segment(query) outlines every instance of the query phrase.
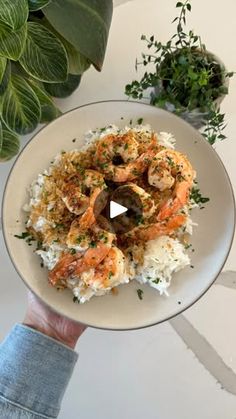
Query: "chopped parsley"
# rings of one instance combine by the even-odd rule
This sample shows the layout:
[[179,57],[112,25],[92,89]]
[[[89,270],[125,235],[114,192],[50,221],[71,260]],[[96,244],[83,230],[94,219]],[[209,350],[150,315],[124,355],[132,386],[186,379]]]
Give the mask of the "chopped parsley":
[[135,217],[135,224],[138,225],[144,224],[144,218],[142,214],[137,214]]
[[22,232],[22,234],[20,235],[15,235],[13,236],[19,239],[25,239],[31,236],[29,232]]
[[160,280],[160,278],[157,278],[151,282],[155,283],[153,284],[159,284]]
[[55,228],[57,229],[61,229],[65,227],[66,226],[62,223],[55,223]]
[[137,121],[137,124],[140,125],[143,123],[143,118],[139,118]]
[[137,289],[138,298],[141,300],[143,300],[143,290],[141,289]]
[[39,240],[38,239],[37,244],[36,250],[41,250],[43,246],[41,245],[43,244],[41,240]]
[[200,192],[199,188],[193,187],[190,194],[190,199],[192,200],[201,207],[201,204],[203,204],[209,201],[210,199],[207,197],[203,197]]
[[91,241],[90,244],[90,248],[96,248],[97,247],[97,243],[95,241]]
[[25,240],[28,245],[30,246],[32,245],[32,241],[35,241],[35,239],[30,233],[26,231],[27,232],[22,232],[22,234],[20,235],[14,235],[15,238],[16,236],[16,238]]
[[73,256],[76,252],[76,249],[72,248],[71,250],[70,248],[70,252]]
[[174,166],[174,162],[172,158],[168,156],[166,158],[168,161],[169,165],[173,168]]
[[73,299],[74,304],[76,301],[79,305],[80,303],[80,301],[78,297],[74,296]]

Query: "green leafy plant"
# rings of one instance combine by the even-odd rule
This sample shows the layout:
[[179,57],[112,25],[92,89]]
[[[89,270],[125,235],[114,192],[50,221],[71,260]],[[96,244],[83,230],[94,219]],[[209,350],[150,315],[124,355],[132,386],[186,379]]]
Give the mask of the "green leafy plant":
[[[140,38],[147,43],[148,52],[142,54],[142,62],[136,61],[136,71],[139,65],[152,67],[153,71],[146,71],[140,81],[135,80],[130,84],[126,85],[125,91],[128,96],[137,99],[142,99],[145,92],[148,92],[151,104],[163,108],[167,109],[186,119],[191,123],[198,128],[205,124],[205,129],[202,133],[210,143],[214,144],[217,139],[221,140],[225,138],[223,131],[225,127],[224,119],[225,115],[220,112],[220,103],[224,95],[228,93],[227,79],[233,76],[233,73],[227,72],[222,64],[212,54],[207,51],[205,46],[202,42],[200,36],[196,35],[193,30],[185,31],[187,13],[191,11],[191,5],[190,0],[183,2],[177,2],[176,7],[180,10],[179,15],[173,21],[176,25],[176,32],[167,43],[164,44],[156,40],[153,35],[149,39],[144,35]],[[149,94],[149,88],[153,88]]]
[[48,122],[60,115],[59,109],[55,106],[52,97],[65,97],[71,94],[79,85],[82,73],[88,69],[91,64],[100,71],[103,63],[112,15],[112,0],[104,0],[100,1],[86,0],[0,0],[0,160],[4,161],[10,159],[18,153],[20,144],[18,135],[24,135],[33,131],[40,122]]

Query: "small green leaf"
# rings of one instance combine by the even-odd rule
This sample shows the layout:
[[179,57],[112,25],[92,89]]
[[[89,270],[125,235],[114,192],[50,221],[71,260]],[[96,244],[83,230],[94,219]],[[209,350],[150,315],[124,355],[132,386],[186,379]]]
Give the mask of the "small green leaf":
[[8,60],[6,65],[5,72],[4,72],[2,80],[0,84],[0,95],[1,97],[4,93],[8,85],[10,79],[11,71],[11,64],[9,60]]
[[33,77],[41,81],[44,81],[50,83],[66,81],[68,69],[68,58],[64,47],[58,38],[41,24],[33,22],[28,22],[28,34],[24,50],[20,59],[20,63],[25,70]]
[[188,3],[187,3],[186,7],[187,5],[187,10],[190,11],[191,11],[191,5],[192,4]]
[[41,118],[40,122],[44,123],[49,122],[61,115],[61,111],[56,107],[50,95],[44,90],[43,85],[42,85],[34,80],[29,80],[30,85],[32,89],[33,89],[39,100],[41,107]]
[[19,29],[17,30],[13,30],[8,26],[0,21],[0,56],[3,56],[12,60],[17,61],[20,57],[24,48],[27,34],[27,26],[26,24]]
[[228,72],[227,74],[226,72],[226,77],[230,77],[229,78],[233,77],[235,73],[233,72]]
[[0,57],[0,85],[1,85],[5,72],[7,63],[7,59],[4,57]]
[[181,2],[177,2],[176,7],[176,8],[184,6],[183,5],[183,3]]
[[17,75],[13,74],[11,77],[7,90],[6,90],[2,99],[2,118],[6,125],[13,131],[18,134],[23,135],[27,134],[33,131],[36,127],[40,120],[41,116],[41,112],[39,100],[34,92],[27,82],[21,77]]
[[51,0],[28,0],[29,6],[29,10],[32,11],[36,11],[41,9],[50,3]]
[[0,21],[11,27],[12,29],[17,30],[21,28],[26,22],[28,18],[29,9],[28,6],[28,1],[26,0],[0,0]]
[[8,160],[18,154],[20,147],[20,142],[18,136],[10,130],[0,121],[0,161],[3,162]]
[[80,83],[81,77],[80,75],[73,75],[69,74],[68,76],[68,80],[66,82],[62,83],[58,83],[50,84],[44,83],[45,88],[48,93],[55,97],[64,98],[70,95],[76,90]]

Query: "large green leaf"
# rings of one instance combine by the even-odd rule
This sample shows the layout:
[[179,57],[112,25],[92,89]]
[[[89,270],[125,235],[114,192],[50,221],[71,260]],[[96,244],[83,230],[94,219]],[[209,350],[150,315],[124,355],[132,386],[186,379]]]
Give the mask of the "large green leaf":
[[0,161],[6,161],[18,154],[20,147],[20,143],[19,138],[16,134],[11,131],[3,124],[2,124],[0,120],[0,139],[1,137],[0,144]]
[[92,62],[97,69],[101,70],[104,58],[110,26],[112,15],[112,0],[52,0],[50,4],[44,8],[44,13],[49,21],[62,36],[75,47],[77,51],[78,51]]
[[91,64],[89,60],[79,52],[76,50],[74,46],[64,39],[61,39],[62,42],[66,49],[69,61],[69,73],[75,75],[79,75],[86,71],[90,66]]
[[7,90],[6,90],[2,99],[2,118],[6,125],[12,130],[16,133],[23,135],[32,132],[36,127],[40,121],[41,116],[41,112],[40,103],[36,95],[33,90],[25,80],[20,76],[13,74],[11,77]]
[[41,9],[47,5],[48,5],[51,0],[28,0],[29,6],[29,10],[32,11],[36,11]]
[[41,106],[41,121],[39,122],[49,122],[61,115],[61,111],[56,107],[50,95],[44,90],[43,86],[42,86],[34,80],[30,80],[30,85],[34,91],[38,98]]
[[14,30],[5,24],[1,22],[0,23],[0,56],[3,56],[15,61],[17,61],[20,57],[24,48],[27,34],[27,24],[23,25],[19,30]]
[[0,153],[2,149],[3,139],[3,129],[2,124],[0,119]]
[[0,85],[1,85],[5,72],[7,63],[7,59],[4,57],[0,57]]
[[20,59],[20,63],[25,70],[32,76],[40,81],[51,82],[61,82],[67,80],[68,66],[68,58],[64,47],[58,38],[50,31],[40,24],[35,22],[28,22],[28,34],[24,50]]
[[47,92],[51,95],[55,97],[62,98],[68,97],[69,96],[76,90],[80,83],[81,77],[80,75],[73,75],[69,74],[68,76],[68,80],[66,82],[62,83],[58,83],[50,84],[44,83],[44,86]]
[[81,74],[87,70],[90,66],[91,62],[78,51],[77,51],[75,47],[70,43],[58,32],[55,29],[46,18],[43,18],[42,23],[60,39],[66,50],[69,62],[69,73],[72,74],[77,75]]
[[11,63],[8,59],[6,66],[4,74],[2,80],[0,84],[0,95],[1,97],[4,93],[8,85],[10,79],[11,71]]
[[3,22],[12,28],[12,29],[17,30],[21,28],[26,22],[28,18],[29,9],[28,6],[28,1],[26,0],[0,0],[0,21]]

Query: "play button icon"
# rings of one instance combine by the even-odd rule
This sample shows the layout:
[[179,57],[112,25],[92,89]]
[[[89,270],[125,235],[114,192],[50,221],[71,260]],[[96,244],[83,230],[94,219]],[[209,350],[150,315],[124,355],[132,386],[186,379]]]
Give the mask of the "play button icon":
[[101,192],[96,199],[94,207],[94,212],[97,222],[102,228],[116,233],[117,234],[122,234],[127,232],[140,225],[143,219],[143,207],[138,194],[134,192],[134,188],[130,185],[111,185],[108,189]]
[[110,218],[112,219],[118,216],[127,212],[128,210],[128,208],[112,200],[110,202]]

